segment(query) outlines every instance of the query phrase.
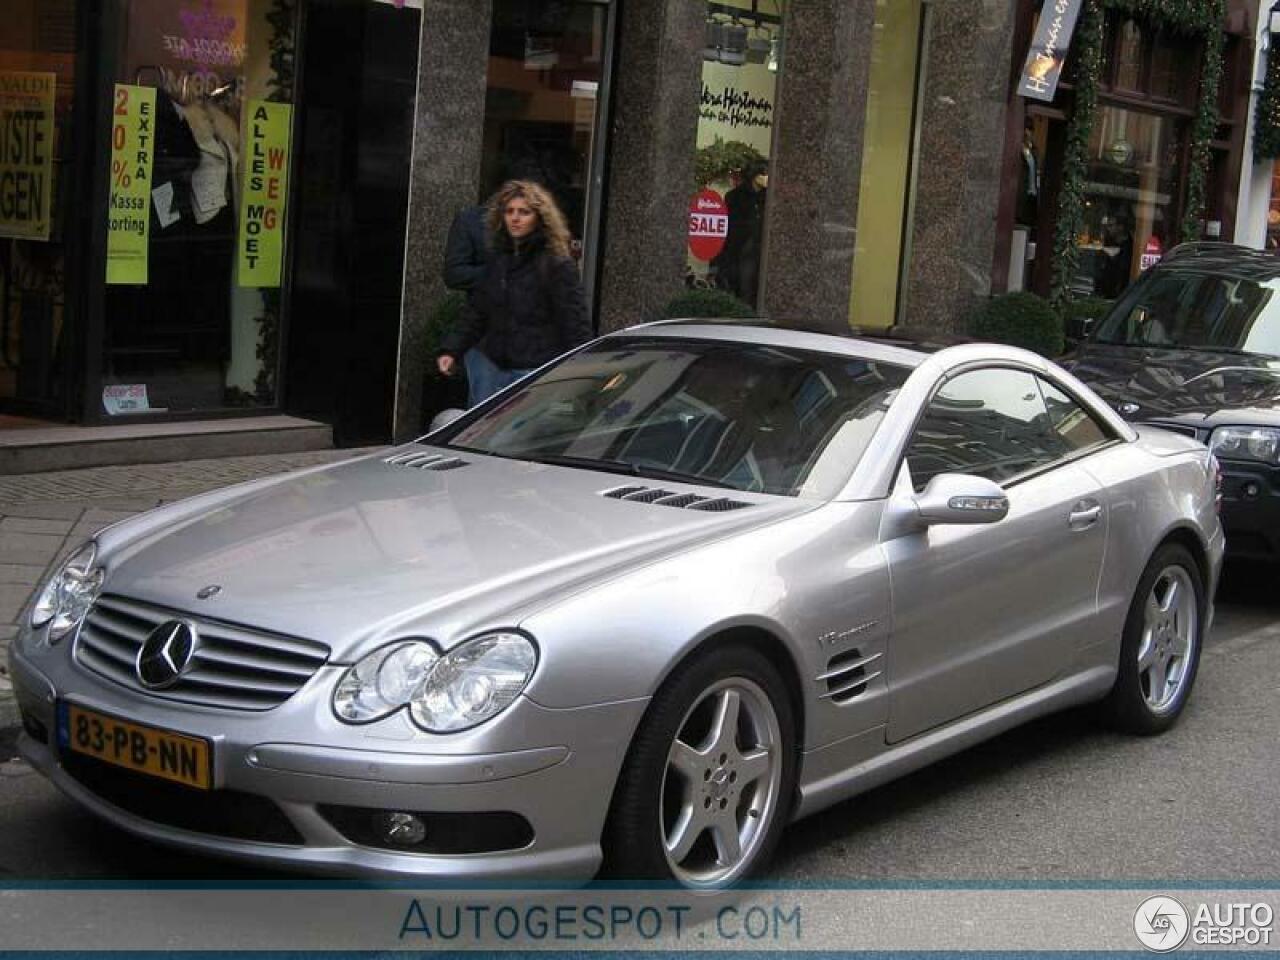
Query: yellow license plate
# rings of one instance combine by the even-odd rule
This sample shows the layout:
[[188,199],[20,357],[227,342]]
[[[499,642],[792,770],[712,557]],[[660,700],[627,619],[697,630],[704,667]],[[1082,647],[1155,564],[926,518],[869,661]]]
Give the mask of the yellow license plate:
[[59,739],[63,748],[130,770],[205,790],[211,789],[211,752],[209,743],[205,740],[127,721],[64,702],[60,709]]

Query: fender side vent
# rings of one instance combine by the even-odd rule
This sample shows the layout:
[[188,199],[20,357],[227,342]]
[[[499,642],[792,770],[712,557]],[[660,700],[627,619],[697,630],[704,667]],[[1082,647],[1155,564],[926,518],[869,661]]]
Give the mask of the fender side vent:
[[384,462],[392,466],[407,467],[424,470],[443,471],[452,470],[467,466],[468,462],[460,458],[438,454],[410,453],[403,453],[386,458]]
[[817,678],[818,682],[825,684],[827,692],[822,695],[822,699],[829,699],[838,704],[848,703],[866,692],[870,683],[880,675],[882,670],[872,668],[883,656],[879,652],[865,657],[860,650],[854,649],[838,654],[829,661],[825,672]]

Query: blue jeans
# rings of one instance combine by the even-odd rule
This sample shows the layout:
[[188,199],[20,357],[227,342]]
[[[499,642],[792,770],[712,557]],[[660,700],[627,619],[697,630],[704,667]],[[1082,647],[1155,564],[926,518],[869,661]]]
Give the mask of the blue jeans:
[[531,372],[529,369],[507,370],[499,367],[486,355],[478,349],[473,348],[465,354],[463,360],[468,379],[469,391],[469,406],[474,407],[505,387]]

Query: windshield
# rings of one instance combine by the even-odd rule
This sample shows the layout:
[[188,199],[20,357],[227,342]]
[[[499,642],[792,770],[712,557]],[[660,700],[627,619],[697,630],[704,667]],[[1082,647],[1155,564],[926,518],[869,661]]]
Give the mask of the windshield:
[[683,480],[740,490],[794,496],[802,492],[830,496],[847,479],[895,392],[910,372],[909,368],[861,359],[764,346],[716,342],[629,338],[603,341],[564,360],[482,414],[468,416],[433,440],[461,450],[667,480]]
[[1271,286],[1247,279],[1157,269],[1129,288],[1096,331],[1095,342],[1109,344],[1212,350],[1280,355],[1280,304]]

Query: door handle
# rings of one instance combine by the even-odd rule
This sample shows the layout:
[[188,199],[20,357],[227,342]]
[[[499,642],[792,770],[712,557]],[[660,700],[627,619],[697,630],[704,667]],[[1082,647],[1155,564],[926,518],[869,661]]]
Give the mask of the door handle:
[[1094,525],[1100,518],[1102,514],[1102,506],[1096,501],[1079,501],[1073,508],[1069,516],[1069,527],[1074,530],[1084,530]]

